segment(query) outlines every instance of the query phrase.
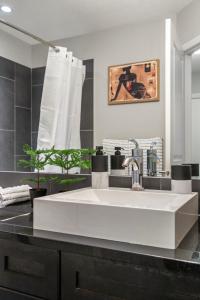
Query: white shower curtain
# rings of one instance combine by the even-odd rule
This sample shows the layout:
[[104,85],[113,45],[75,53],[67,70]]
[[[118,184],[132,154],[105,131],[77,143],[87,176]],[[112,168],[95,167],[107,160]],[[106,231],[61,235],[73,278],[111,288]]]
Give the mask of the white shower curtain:
[[[67,49],[63,47],[57,47],[61,51],[57,52],[50,48],[49,51],[44,82],[40,113],[40,118],[37,145],[37,149],[48,149],[54,146],[57,149],[78,149],[81,147],[80,140],[80,126],[81,108],[82,88],[85,76],[85,67],[80,59],[73,57],[72,52],[67,52]],[[47,166],[45,171],[52,172],[60,172],[60,169],[54,166]]]

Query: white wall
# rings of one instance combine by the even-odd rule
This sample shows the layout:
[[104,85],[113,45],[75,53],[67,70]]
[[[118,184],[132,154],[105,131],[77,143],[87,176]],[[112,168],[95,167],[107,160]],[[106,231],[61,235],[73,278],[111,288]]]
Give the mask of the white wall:
[[[122,27],[83,36],[57,41],[56,45],[65,46],[70,50],[74,52],[74,55],[82,59],[94,58],[95,64],[94,87],[94,124],[95,144],[101,143],[103,138],[124,138],[128,137],[147,138],[158,136],[164,137],[164,20],[148,23]],[[161,87],[160,89],[161,93],[160,102],[136,104],[117,105],[109,106],[107,103],[107,98],[108,80],[107,69],[109,65],[121,64],[157,58],[161,60]],[[46,64],[47,50],[44,46],[35,45],[32,50],[33,67],[38,67]]]
[[177,16],[177,25],[179,37],[182,43],[183,44],[195,38],[200,35],[200,1],[198,0],[193,0],[190,4],[183,9]]
[[31,50],[31,46],[24,42],[5,32],[1,30],[0,31],[0,56],[9,59],[18,63],[26,66],[31,67],[32,63]]

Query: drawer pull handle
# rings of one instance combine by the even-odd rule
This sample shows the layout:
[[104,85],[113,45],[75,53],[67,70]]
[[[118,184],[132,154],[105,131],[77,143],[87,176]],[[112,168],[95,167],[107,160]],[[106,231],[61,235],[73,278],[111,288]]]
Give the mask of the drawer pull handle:
[[7,271],[8,269],[8,256],[4,256],[4,271]]
[[79,289],[80,287],[80,282],[79,273],[80,272],[76,271],[75,276],[75,283],[76,289]]

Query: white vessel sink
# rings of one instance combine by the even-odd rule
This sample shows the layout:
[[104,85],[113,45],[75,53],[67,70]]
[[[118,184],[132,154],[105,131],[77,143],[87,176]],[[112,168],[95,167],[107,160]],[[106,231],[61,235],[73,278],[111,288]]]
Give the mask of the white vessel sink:
[[98,190],[87,188],[34,199],[34,229],[44,230],[98,238],[131,243],[172,249],[176,248],[198,219],[198,197],[196,193],[188,194],[174,194],[170,192],[149,191],[135,192],[127,189],[118,189]]

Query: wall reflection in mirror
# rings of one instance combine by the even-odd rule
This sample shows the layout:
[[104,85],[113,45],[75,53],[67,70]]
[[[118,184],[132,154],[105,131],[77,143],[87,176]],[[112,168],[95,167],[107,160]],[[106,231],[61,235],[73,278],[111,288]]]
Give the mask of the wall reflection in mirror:
[[[29,145],[33,149],[49,149],[53,146],[57,149],[92,149],[99,145],[103,145],[105,153],[111,156],[116,152],[116,147],[121,148],[121,156],[132,156],[132,151],[136,146],[132,139],[136,141],[139,149],[143,150],[143,174],[154,176],[161,174],[164,164],[164,130],[162,122],[164,117],[163,104],[163,80],[160,82],[160,67],[163,63],[160,59],[163,52],[161,35],[162,30],[156,23],[152,23],[141,30],[147,38],[152,30],[158,32],[160,47],[151,50],[146,61],[147,54],[145,48],[141,54],[141,44],[134,45],[134,54],[131,47],[127,48],[126,40],[130,43],[129,34],[133,28],[133,24],[120,27],[124,41],[120,45],[114,37],[115,28],[82,36],[78,36],[73,39],[68,38],[56,42],[58,51],[40,44],[33,45],[22,39],[18,38],[14,30],[8,33],[1,30],[1,38],[6,40],[5,47],[11,47],[16,48],[16,53],[8,51],[7,55],[1,55],[0,64],[0,171],[35,171],[34,166],[23,161],[29,160],[30,156],[25,145]],[[119,87],[118,91],[119,99],[114,107],[108,105],[108,92],[109,82],[108,69],[112,66],[120,66],[122,74],[124,66],[130,70],[129,74],[123,73],[124,78],[113,75],[112,83]],[[44,172],[62,172],[61,168],[52,164],[44,167]],[[74,173],[79,172],[89,173],[91,169],[79,167],[72,168]],[[156,103],[151,103],[152,91],[156,91]],[[112,170],[109,158],[109,170],[113,175],[116,169]],[[123,175],[130,175],[130,169],[123,171]],[[136,32],[136,38],[141,34]],[[19,47],[22,52],[19,56]],[[82,71],[78,73],[81,65]],[[66,84],[62,85],[63,80]]]
[[200,49],[199,47],[192,55],[192,90],[191,109],[191,113],[192,133],[192,161],[199,163],[200,163]]

